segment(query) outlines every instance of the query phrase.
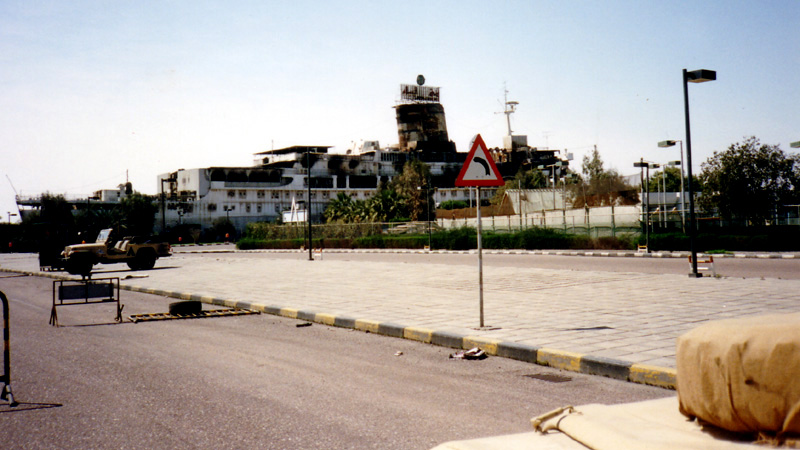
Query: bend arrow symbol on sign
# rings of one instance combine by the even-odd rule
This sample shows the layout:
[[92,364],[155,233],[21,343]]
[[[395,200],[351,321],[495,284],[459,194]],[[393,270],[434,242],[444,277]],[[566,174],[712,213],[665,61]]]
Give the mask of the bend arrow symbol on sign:
[[456,180],[455,185],[459,187],[480,186],[501,186],[505,184],[493,159],[489,153],[483,140],[478,133],[473,143],[472,147]]
[[484,159],[479,157],[476,157],[472,160],[482,165],[483,166],[485,171],[485,175],[489,176],[491,173],[489,165]]

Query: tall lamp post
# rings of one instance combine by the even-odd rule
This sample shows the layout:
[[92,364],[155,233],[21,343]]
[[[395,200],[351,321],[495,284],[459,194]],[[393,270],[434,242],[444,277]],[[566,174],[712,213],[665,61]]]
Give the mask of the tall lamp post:
[[311,164],[310,147],[306,151],[307,161],[307,187],[308,201],[306,209],[306,216],[308,228],[308,240],[309,261],[313,261],[313,244],[312,235],[311,212],[311,203],[312,199],[311,197],[312,193],[311,188],[312,183],[311,176]]
[[[681,212],[682,226],[685,232],[685,204],[684,199],[685,195],[684,182],[684,162],[683,141],[679,140],[667,140],[665,141],[661,141],[658,143],[658,147],[665,148],[674,146],[676,143],[680,143],[680,155],[681,159],[679,163],[681,167],[681,191],[680,195],[681,201]],[[678,165],[676,160],[675,162],[670,162],[669,165]]]
[[426,197],[426,204],[427,208],[426,209],[428,234],[429,240],[428,250],[430,251],[432,248],[432,240],[431,221],[430,196],[428,183],[423,186],[418,186],[416,190],[421,191],[424,189]]
[[[661,213],[662,205],[660,205],[661,199],[660,186],[659,181],[660,180],[656,179],[656,200],[657,204],[656,213],[656,220],[653,224],[660,224],[661,220]],[[649,168],[656,169],[661,168],[661,165],[657,163],[649,163],[648,168],[648,175],[646,180],[648,191],[648,206],[649,204],[650,197],[649,184]],[[654,178],[656,174],[654,171]]]
[[557,168],[558,168],[570,165],[568,161],[559,161],[555,163],[547,165],[540,165],[537,167],[545,176],[549,176],[552,172],[553,180],[553,210],[557,209],[556,204],[556,184],[558,175],[556,173]]
[[683,69],[683,85],[685,110],[686,148],[686,158],[688,185],[689,207],[689,238],[692,263],[692,271],[688,276],[696,279],[703,276],[697,272],[697,253],[695,243],[696,232],[697,228],[695,214],[692,175],[691,142],[689,106],[688,87],[688,82],[699,83],[716,80],[716,72],[711,70],[705,70],[705,69],[690,71]]
[[[650,215],[649,206],[649,170],[652,166],[651,163],[643,161],[640,157],[640,161],[633,164],[633,167],[640,168],[641,172],[640,178],[641,182],[642,194],[643,215],[646,239],[646,251],[650,253],[649,244]],[[645,170],[647,170],[646,177],[645,176]]]
[[[793,148],[800,148],[800,141],[798,141],[790,143],[790,147]],[[796,206],[798,209],[798,224],[800,224],[800,205],[786,205],[789,206]]]
[[[679,167],[681,171],[681,190],[683,190],[683,170],[682,161],[668,161],[664,166],[675,167]],[[682,229],[683,231],[685,221],[684,218],[683,209],[684,205],[683,200],[684,196],[682,192],[680,195],[681,203],[681,219]],[[664,177],[664,189],[666,193],[666,177]]]
[[164,183],[171,181],[168,179],[160,178],[161,188],[161,205],[162,225],[161,232],[162,234],[166,233],[166,221],[165,217],[166,205],[166,193],[164,189]]

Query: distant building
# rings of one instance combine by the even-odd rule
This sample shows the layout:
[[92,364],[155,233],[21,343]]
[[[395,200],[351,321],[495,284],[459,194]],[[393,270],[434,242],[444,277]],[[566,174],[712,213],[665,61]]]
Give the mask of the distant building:
[[[65,200],[71,205],[74,213],[91,208],[98,210],[114,208],[123,199],[132,192],[132,186],[130,182],[118,185],[117,189],[105,189],[96,191],[92,194],[87,196],[70,196],[64,195]],[[28,195],[17,195],[15,199],[22,218],[20,219],[25,220],[30,214],[41,210],[43,197],[47,195],[61,195],[45,193],[44,194]]]

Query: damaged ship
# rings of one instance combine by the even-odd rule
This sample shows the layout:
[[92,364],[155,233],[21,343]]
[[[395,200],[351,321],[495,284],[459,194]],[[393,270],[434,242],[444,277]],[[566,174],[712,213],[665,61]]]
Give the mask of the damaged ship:
[[[254,155],[254,164],[249,167],[215,167],[184,169],[159,175],[157,183],[161,209],[156,224],[167,228],[182,223],[198,224],[203,228],[210,227],[217,218],[224,217],[230,220],[238,230],[243,230],[247,223],[259,221],[273,222],[282,218],[284,211],[296,210],[298,203],[307,204],[312,222],[320,221],[328,202],[343,193],[357,200],[367,199],[376,193],[380,183],[387,183],[402,172],[404,164],[411,159],[421,160],[430,167],[432,187],[436,188],[433,197],[437,204],[449,200],[470,200],[470,188],[456,188],[455,181],[468,153],[457,151],[455,143],[448,136],[444,108],[440,101],[440,87],[425,86],[419,76],[417,85],[403,84],[400,88],[400,99],[395,106],[399,144],[383,148],[378,141],[362,141],[360,145],[344,154],[330,152],[331,146],[294,146],[260,152]],[[528,146],[525,135],[512,135],[509,122],[508,135],[503,138],[503,148],[489,149],[503,178],[511,178],[521,169],[535,168],[539,165],[550,165],[561,159],[558,150],[540,149]],[[508,118],[515,110],[517,102],[506,102],[505,114]],[[494,189],[482,189],[482,202],[494,196]]]

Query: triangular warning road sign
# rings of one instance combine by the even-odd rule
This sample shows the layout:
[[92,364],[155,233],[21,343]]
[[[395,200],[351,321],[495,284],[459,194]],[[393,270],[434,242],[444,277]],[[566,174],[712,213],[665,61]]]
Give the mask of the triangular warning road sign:
[[479,133],[475,139],[471,149],[459,174],[455,182],[455,186],[461,187],[480,186],[501,186],[505,184],[499,172]]

